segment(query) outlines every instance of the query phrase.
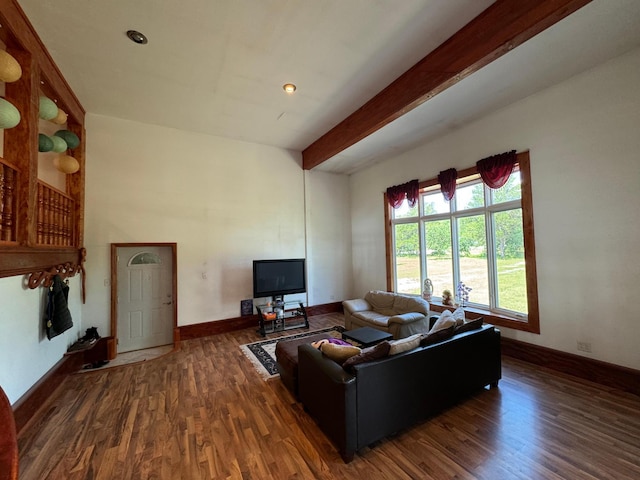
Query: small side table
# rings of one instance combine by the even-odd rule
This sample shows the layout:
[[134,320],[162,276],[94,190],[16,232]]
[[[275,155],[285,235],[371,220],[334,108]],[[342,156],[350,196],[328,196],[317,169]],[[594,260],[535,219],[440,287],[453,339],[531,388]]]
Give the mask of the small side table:
[[342,338],[354,341],[361,345],[363,347],[369,347],[377,344],[385,340],[389,340],[393,339],[393,335],[389,333],[369,327],[363,327],[348,331],[342,332]]

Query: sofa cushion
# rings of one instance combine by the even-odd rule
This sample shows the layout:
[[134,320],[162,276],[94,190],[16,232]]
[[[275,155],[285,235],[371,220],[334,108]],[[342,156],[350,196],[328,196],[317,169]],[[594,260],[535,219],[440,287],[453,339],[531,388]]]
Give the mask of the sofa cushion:
[[388,292],[378,291],[369,291],[365,296],[365,300],[369,302],[375,311],[376,312],[387,316],[391,316],[396,313],[393,307],[396,295],[396,294]]
[[388,356],[391,345],[389,341],[383,341],[374,346],[363,349],[360,354],[352,356],[345,361],[342,366],[346,369],[349,369],[355,365],[380,359]]
[[460,333],[481,328],[483,324],[483,317],[480,317],[473,320],[467,321],[461,325],[457,326],[456,327],[455,333]]
[[411,312],[415,312],[419,313],[423,315],[428,315],[429,309],[429,304],[423,299],[411,296],[401,295],[396,294],[392,308],[396,314],[402,314]]
[[400,339],[391,341],[390,344],[389,356],[394,355],[408,351],[413,349],[419,346],[422,335],[418,333],[405,338]]
[[321,352],[331,359],[342,365],[347,359],[353,356],[361,353],[361,348],[349,345],[339,345],[331,343],[323,343],[320,348]]
[[420,342],[420,346],[425,346],[440,342],[448,339],[454,336],[456,332],[456,325],[451,323],[448,327],[440,329],[434,332],[431,332],[425,335],[422,335]]
[[362,320],[366,322],[372,323],[376,325],[387,327],[390,316],[374,311],[360,311],[352,314],[354,318]]
[[455,327],[456,321],[451,312],[446,309],[437,320],[432,327],[428,333],[434,333],[440,330],[448,328],[452,325]]

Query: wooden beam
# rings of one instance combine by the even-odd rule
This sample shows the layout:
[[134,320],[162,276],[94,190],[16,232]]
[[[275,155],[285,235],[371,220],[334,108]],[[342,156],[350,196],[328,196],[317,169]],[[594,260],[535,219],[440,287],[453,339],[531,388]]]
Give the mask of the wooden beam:
[[303,168],[308,170],[315,167],[422,104],[431,98],[475,72],[587,4],[592,0],[497,0],[496,2],[353,113],[309,146],[303,152]]

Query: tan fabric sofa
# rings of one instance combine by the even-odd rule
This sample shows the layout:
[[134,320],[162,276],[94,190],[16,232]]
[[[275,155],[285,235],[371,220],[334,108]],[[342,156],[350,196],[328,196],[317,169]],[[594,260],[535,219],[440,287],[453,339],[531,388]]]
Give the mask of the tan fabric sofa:
[[344,311],[346,329],[351,330],[366,326],[391,333],[395,339],[404,338],[416,333],[426,333],[429,329],[429,303],[422,298],[413,296],[381,291],[370,291],[361,299],[346,300],[342,302]]

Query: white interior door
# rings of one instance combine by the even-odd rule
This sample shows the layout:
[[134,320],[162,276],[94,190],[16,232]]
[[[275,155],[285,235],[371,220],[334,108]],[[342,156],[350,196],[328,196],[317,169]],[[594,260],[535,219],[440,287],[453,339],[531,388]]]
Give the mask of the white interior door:
[[165,345],[173,343],[173,292],[172,285],[173,271],[171,247],[157,246],[138,246],[134,247],[118,247],[117,252],[117,332],[119,353]]

